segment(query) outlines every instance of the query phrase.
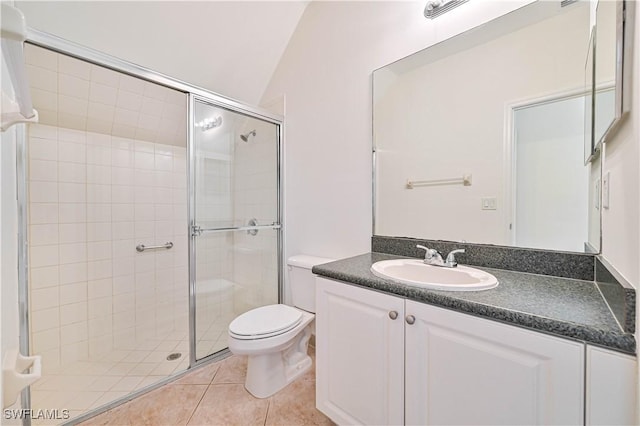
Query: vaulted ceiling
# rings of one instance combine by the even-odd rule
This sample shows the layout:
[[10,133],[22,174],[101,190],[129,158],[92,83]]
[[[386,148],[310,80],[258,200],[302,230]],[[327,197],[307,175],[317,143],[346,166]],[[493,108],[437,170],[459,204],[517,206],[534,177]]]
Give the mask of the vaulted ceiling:
[[23,11],[28,26],[143,66],[235,99],[252,104],[258,103],[309,1],[202,1],[198,2],[154,1],[123,2],[117,1],[66,1],[62,2],[16,1],[15,5]]

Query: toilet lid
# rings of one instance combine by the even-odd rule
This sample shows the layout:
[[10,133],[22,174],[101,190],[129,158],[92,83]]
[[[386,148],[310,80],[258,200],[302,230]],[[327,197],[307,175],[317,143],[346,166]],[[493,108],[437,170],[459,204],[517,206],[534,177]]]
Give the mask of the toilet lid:
[[268,337],[281,334],[293,328],[301,322],[302,318],[302,312],[295,308],[281,304],[270,305],[257,308],[240,315],[230,323],[229,328],[230,333],[240,338],[253,338]]

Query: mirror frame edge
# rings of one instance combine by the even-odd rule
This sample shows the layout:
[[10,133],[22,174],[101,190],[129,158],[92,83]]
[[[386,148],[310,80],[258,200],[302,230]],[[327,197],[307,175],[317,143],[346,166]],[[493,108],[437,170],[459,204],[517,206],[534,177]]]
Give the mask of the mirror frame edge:
[[[594,141],[593,152],[601,152],[603,144],[616,134],[621,124],[628,115],[631,109],[633,70],[633,39],[635,27],[635,0],[618,0],[616,7],[616,60],[615,83],[615,114],[614,119],[598,141]],[[595,27],[597,32],[597,21]]]

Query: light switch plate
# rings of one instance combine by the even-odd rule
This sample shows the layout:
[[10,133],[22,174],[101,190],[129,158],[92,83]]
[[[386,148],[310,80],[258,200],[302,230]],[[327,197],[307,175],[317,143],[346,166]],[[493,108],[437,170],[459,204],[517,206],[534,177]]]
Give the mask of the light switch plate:
[[484,210],[497,210],[497,198],[495,197],[486,197],[481,199],[481,209]]
[[603,176],[602,181],[602,205],[604,209],[609,209],[610,199],[610,172],[608,172]]
[[596,210],[600,210],[601,198],[601,180],[602,179],[598,178],[595,183],[595,192],[594,196],[595,202],[595,208]]

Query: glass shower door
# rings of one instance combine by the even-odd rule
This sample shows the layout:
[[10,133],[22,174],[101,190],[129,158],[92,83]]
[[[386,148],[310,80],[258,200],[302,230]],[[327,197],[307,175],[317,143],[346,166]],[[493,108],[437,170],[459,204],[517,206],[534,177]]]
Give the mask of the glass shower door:
[[251,309],[278,302],[280,275],[279,164],[279,125],[199,100],[194,98],[193,108],[194,116],[192,156],[192,181],[194,192],[192,208],[192,251],[191,268],[193,284],[192,304],[195,308],[193,327],[195,331],[195,360],[201,359],[228,347],[227,338],[228,325],[238,315]]

